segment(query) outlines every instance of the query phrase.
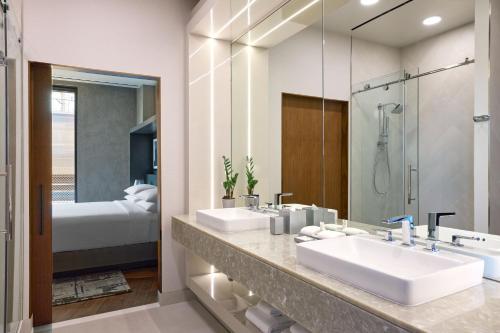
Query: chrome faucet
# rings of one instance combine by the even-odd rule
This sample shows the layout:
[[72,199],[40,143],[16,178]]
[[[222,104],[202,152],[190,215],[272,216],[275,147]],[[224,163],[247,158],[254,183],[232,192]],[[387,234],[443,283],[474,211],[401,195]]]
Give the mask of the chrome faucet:
[[432,213],[428,213],[428,231],[427,238],[433,240],[439,240],[439,227],[440,217],[445,216],[451,216],[455,215],[455,212],[430,212]]
[[275,209],[278,209],[279,205],[283,204],[282,203],[282,197],[291,196],[293,196],[293,193],[288,193],[284,192],[286,193],[277,193],[274,195],[274,199],[273,204]]
[[402,244],[408,246],[415,246],[415,229],[413,217],[414,216],[408,215],[399,216],[393,217],[383,221],[383,223],[389,224],[402,223]]

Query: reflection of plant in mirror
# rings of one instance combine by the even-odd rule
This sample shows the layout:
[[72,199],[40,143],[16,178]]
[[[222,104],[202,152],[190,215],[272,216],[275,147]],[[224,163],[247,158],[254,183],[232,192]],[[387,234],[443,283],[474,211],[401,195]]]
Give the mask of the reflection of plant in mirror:
[[253,195],[254,193],[254,189],[258,181],[255,177],[254,172],[254,162],[252,157],[247,156],[246,159],[246,167],[247,187],[248,195]]
[[234,189],[235,188],[238,176],[238,172],[233,175],[232,163],[230,159],[225,156],[222,156],[222,157],[224,161],[224,168],[226,179],[223,183],[223,186],[226,192],[225,197],[224,195],[223,199],[233,199],[233,195]]

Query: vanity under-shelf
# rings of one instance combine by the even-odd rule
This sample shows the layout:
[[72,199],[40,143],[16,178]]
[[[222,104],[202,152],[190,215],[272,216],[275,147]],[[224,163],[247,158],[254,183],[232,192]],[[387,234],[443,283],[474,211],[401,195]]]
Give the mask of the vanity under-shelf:
[[[500,302],[500,292],[497,282],[484,278],[481,284],[451,295],[418,306],[403,306],[379,297],[299,264],[297,260],[297,246],[292,235],[271,235],[268,229],[254,230],[231,233],[218,231],[198,223],[194,215],[185,215],[172,218],[172,234],[174,239],[186,248],[187,285],[202,302],[231,330],[237,332],[256,332],[255,328],[248,324],[244,317],[244,309],[254,304],[261,298],[280,310],[292,319],[314,332],[457,332],[462,331],[491,332],[500,331],[500,321],[496,315]],[[220,296],[229,290],[228,297]]]

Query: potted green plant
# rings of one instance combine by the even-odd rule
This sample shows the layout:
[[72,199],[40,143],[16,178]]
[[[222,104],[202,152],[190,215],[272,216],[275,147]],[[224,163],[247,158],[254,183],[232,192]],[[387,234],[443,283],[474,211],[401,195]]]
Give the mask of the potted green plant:
[[233,195],[236,184],[237,183],[238,173],[233,173],[233,169],[231,160],[225,156],[222,156],[224,163],[224,169],[226,180],[222,183],[225,190],[225,196],[222,198],[223,208],[235,208],[235,199]]
[[259,200],[259,195],[254,193],[255,186],[257,185],[258,181],[255,177],[255,170],[254,172],[255,167],[253,157],[246,156],[246,163],[245,172],[247,180],[247,192],[248,196],[246,196],[245,203],[248,207],[254,206],[258,206]]

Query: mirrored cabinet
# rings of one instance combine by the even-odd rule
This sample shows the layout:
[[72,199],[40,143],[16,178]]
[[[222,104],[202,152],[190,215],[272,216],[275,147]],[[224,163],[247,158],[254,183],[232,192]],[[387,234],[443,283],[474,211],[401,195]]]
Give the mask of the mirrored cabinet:
[[[291,0],[231,43],[231,147],[233,160],[238,169],[244,170],[246,156],[254,157],[259,181],[256,189],[262,202],[271,201],[274,193],[288,192],[294,195],[283,199],[283,203],[321,206],[338,210],[340,218],[377,225],[391,216],[412,214],[416,224],[427,224],[427,212],[451,211],[457,214],[444,222],[448,227],[485,232],[489,231],[488,186],[489,130],[489,37],[490,3],[483,0],[461,0],[377,1]],[[236,191],[246,193],[243,180]]]

